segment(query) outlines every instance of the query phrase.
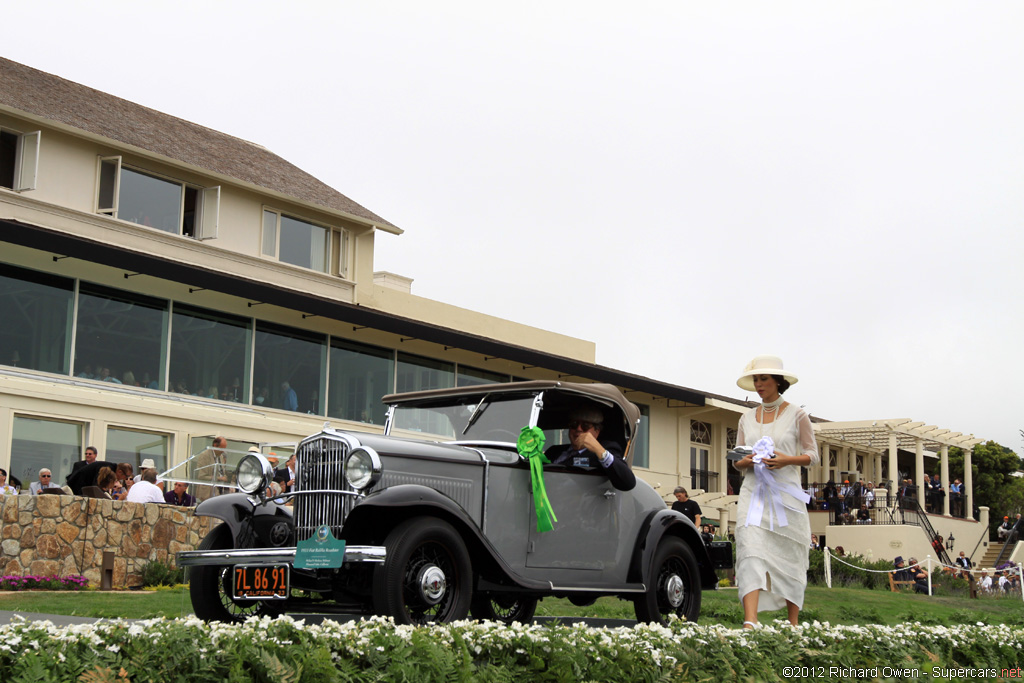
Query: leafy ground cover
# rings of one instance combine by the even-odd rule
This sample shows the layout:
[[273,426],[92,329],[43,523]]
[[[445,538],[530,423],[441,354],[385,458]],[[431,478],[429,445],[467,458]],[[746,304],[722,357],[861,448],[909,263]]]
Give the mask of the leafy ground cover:
[[812,622],[795,628],[777,624],[751,631],[676,621],[668,627],[640,625],[631,628],[593,629],[581,626],[531,626],[465,622],[433,627],[401,627],[381,618],[343,624],[308,625],[288,619],[252,619],[244,625],[205,624],[194,617],[172,621],[112,622],[57,628],[43,622],[0,624],[0,678],[8,683],[45,683],[49,681],[239,681],[418,681],[570,681],[847,680],[921,678],[993,680],[1011,676],[1024,643],[1024,628],[980,625],[933,626],[911,623],[898,626],[837,626]]

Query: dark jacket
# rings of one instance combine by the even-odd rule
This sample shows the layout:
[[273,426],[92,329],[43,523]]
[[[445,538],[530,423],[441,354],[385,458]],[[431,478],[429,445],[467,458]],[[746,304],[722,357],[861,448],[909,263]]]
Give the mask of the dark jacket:
[[87,464],[74,470],[67,478],[67,484],[75,495],[82,495],[82,488],[86,486],[93,486],[97,485],[97,479],[100,469],[105,467],[110,469],[116,473],[117,469],[117,464],[98,460],[90,464]]
[[[627,491],[633,489],[636,484],[636,478],[631,469],[622,457],[622,447],[616,442],[598,440],[600,444],[613,456],[613,463],[607,468],[602,466],[597,456],[586,450],[580,453],[570,445],[559,444],[548,448],[545,454],[553,466],[572,467],[578,467],[588,469],[599,469],[605,472],[615,489]],[[576,458],[586,458],[585,465]]]

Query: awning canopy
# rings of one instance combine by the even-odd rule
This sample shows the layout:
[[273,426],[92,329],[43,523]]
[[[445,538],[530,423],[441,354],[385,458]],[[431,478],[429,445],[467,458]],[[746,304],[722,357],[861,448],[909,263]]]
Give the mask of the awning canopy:
[[848,445],[868,451],[883,452],[889,448],[889,436],[895,434],[898,448],[911,451],[916,450],[918,440],[922,442],[923,448],[934,451],[940,450],[942,446],[953,446],[969,450],[985,440],[946,429],[907,418],[837,422],[818,422],[813,425],[815,433],[818,438],[835,444]]

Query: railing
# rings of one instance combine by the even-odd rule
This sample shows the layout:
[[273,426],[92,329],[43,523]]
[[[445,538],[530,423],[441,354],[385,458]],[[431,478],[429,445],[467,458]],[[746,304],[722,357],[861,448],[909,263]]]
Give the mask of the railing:
[[[904,518],[908,519],[915,515],[919,521],[917,525],[921,527],[927,535],[930,545],[938,536],[931,524],[927,514],[920,506],[917,500],[908,498],[901,501],[904,508]],[[937,548],[933,543],[932,547],[938,557],[939,560],[948,565],[952,565],[952,562],[948,556],[943,545],[939,544]]]
[[717,484],[719,473],[707,470],[690,469],[691,481],[691,488],[696,489],[701,489],[705,491],[717,490]]

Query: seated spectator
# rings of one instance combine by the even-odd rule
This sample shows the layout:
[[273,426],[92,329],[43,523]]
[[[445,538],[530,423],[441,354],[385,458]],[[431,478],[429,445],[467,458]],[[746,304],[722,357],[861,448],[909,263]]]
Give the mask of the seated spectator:
[[114,498],[117,500],[126,500],[127,496],[134,484],[133,476],[133,466],[129,463],[119,463],[116,467],[115,474],[118,481],[114,488]]
[[987,572],[983,571],[980,574],[979,588],[982,592],[987,593],[991,593],[992,589],[992,577],[988,576]]
[[973,566],[971,560],[966,556],[964,551],[960,551],[959,555],[954,562],[955,565],[961,568],[960,576],[967,579],[968,573],[966,570],[970,570]]
[[845,551],[842,545],[836,546],[834,554],[838,557],[844,557],[845,555]]
[[819,542],[818,537],[813,532],[811,535],[810,548],[815,550],[819,550]]
[[107,466],[100,469],[97,481],[96,486],[103,491],[104,496],[108,499],[113,499],[111,493],[117,483],[117,478],[115,472]]
[[15,487],[8,484],[7,479],[7,474],[6,470],[0,469],[0,495],[17,495],[18,491]]
[[156,470],[152,468],[148,468],[142,471],[142,479],[130,487],[126,499],[129,502],[144,503],[163,503],[165,502],[163,493],[156,484]]
[[179,481],[175,483],[172,491],[169,491],[164,494],[164,502],[174,505],[189,507],[195,506],[195,498],[191,495],[187,493],[187,483]]
[[866,503],[862,502],[860,507],[857,513],[856,520],[858,524],[871,524],[872,520],[870,516],[870,512],[867,507]]
[[894,560],[894,570],[892,574],[894,581],[913,581],[914,579],[912,572],[906,566],[902,556],[897,556]]
[[997,572],[998,576],[998,588],[1004,592],[1009,592],[1011,588],[1011,583],[1007,575],[1009,573],[1005,570],[1001,572]]
[[928,579],[928,575],[923,566],[919,565],[916,558],[910,558],[909,562],[911,566],[910,569],[914,583],[914,590],[918,593],[929,594]]
[[39,480],[30,484],[30,495],[38,495],[42,489],[49,488],[52,486],[51,480],[52,476],[51,472],[49,468],[43,468],[38,473]]
[[866,505],[869,509],[873,508],[875,499],[874,486],[872,482],[868,482],[868,483],[864,490],[864,501]]
[[1020,513],[1017,513],[1016,518],[1010,532],[1010,540],[1014,542],[1018,541],[1022,532],[1024,532],[1024,522]]
[[[133,482],[136,483],[141,480],[142,474],[146,469],[155,469],[156,467],[154,460],[149,458],[143,460],[140,466],[140,474],[133,477]],[[156,482],[163,492],[164,489],[164,480],[158,476]]]
[[997,536],[999,540],[1006,540],[1010,536],[1013,526],[1008,516],[1004,516],[1003,521],[997,529]]

